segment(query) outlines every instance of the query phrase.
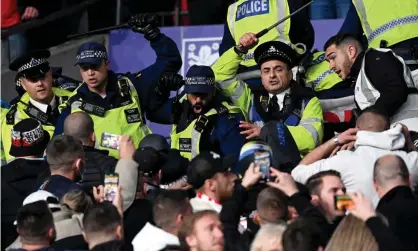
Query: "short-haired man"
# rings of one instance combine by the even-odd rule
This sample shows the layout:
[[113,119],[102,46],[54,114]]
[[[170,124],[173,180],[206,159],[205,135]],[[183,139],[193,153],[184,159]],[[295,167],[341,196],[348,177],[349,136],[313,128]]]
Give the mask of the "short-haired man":
[[51,172],[51,176],[44,181],[38,190],[45,190],[52,193],[60,199],[68,192],[75,189],[82,190],[81,186],[76,183],[76,182],[81,180],[84,170],[84,151],[80,142],[71,136],[64,135],[60,135],[53,138],[48,145],[46,151],[47,159]]
[[124,250],[123,248],[127,248],[126,250],[132,250],[132,246],[128,243],[126,245],[123,241],[123,222],[122,217],[119,213],[116,207],[110,203],[106,202],[92,205],[85,213],[83,219],[83,226],[84,228],[83,235],[85,239],[89,246],[89,250],[102,250],[111,247],[115,248],[117,250]]
[[251,251],[263,251],[278,250],[282,250],[282,236],[285,231],[287,225],[283,224],[272,224],[271,223],[263,225],[257,233],[254,240],[251,245]]
[[185,217],[192,214],[192,208],[189,202],[186,191],[176,190],[162,190],[154,201],[153,209],[154,221],[156,225],[155,227],[148,222],[144,227],[136,236],[132,241],[132,245],[139,250],[140,248],[147,249],[152,247],[155,250],[161,250],[169,246],[173,247],[181,245],[178,239],[178,233]]
[[321,230],[315,223],[309,219],[303,218],[299,218],[288,225],[282,237],[283,251],[323,251],[323,247],[320,242]]
[[17,230],[19,234],[22,245],[22,249],[11,249],[11,251],[26,250],[24,251],[41,250],[50,250],[51,243],[55,240],[56,235],[54,223],[52,213],[48,207],[47,203],[44,201],[38,201],[25,205],[18,210],[17,217]]
[[[414,197],[413,192],[410,187],[410,174],[407,167],[402,158],[396,155],[385,155],[377,160],[374,167],[373,176],[374,185],[380,200],[376,210],[384,215],[389,222],[389,226],[397,237],[406,245],[414,250],[418,250],[418,241],[415,234],[418,232],[418,200]],[[417,174],[411,174],[412,175],[417,176]]]
[[223,202],[232,196],[234,188],[234,181],[237,177],[228,171],[229,167],[224,167],[222,158],[219,154],[212,152],[203,152],[197,156],[191,161],[188,169],[187,178],[188,181],[196,191],[196,197],[190,200],[194,212],[205,210],[213,210],[219,213],[221,211]]
[[220,251],[224,250],[224,236],[222,230],[222,224],[217,213],[211,210],[204,210],[195,213],[187,217],[185,217],[184,222],[179,232],[179,239],[181,244],[182,250],[196,251],[200,250],[213,251]]
[[411,130],[418,131],[418,110],[416,107],[418,100],[418,83],[414,83],[409,69],[402,58],[396,55],[392,50],[379,48],[379,49],[370,48],[365,51],[359,41],[351,35],[347,34],[339,34],[330,38],[326,43],[324,47],[326,51],[326,58],[330,63],[330,68],[334,71],[344,80],[350,78],[355,82],[355,90],[354,97],[358,107],[362,110],[368,107],[373,106],[382,112],[386,112],[391,119],[391,123],[399,122],[404,124]]
[[[364,195],[376,205],[378,201],[377,195],[372,183],[373,164],[381,156],[392,153],[398,155],[404,159],[411,173],[418,173],[418,152],[414,151],[410,152],[403,151],[405,146],[410,149],[414,148],[413,144],[410,138],[408,131],[401,124],[389,129],[389,121],[387,117],[380,113],[377,109],[371,107],[363,111],[357,120],[356,127],[348,130],[338,135],[326,142],[306,156],[292,172],[292,175],[296,181],[305,184],[309,177],[319,172],[329,170],[335,170],[340,173],[344,184],[349,192],[361,191]],[[354,144],[355,150],[341,150],[336,155],[329,158],[330,154],[338,150],[346,143]],[[412,182],[416,184],[418,179],[413,177]]]
[[288,218],[288,199],[286,195],[281,191],[277,189],[271,187],[267,187],[261,191],[258,195],[256,204],[257,208],[256,214],[254,216],[254,220],[260,225],[268,224],[269,223],[273,224],[282,222],[286,222]]
[[117,163],[117,159],[108,155],[110,151],[94,148],[97,142],[97,138],[94,129],[94,122],[89,114],[84,112],[76,112],[69,115],[64,122],[64,135],[71,136],[82,143],[85,155],[85,160],[86,166],[82,181],[80,184],[84,190],[91,193],[93,186],[97,186],[103,183],[104,177],[104,173],[114,172]]

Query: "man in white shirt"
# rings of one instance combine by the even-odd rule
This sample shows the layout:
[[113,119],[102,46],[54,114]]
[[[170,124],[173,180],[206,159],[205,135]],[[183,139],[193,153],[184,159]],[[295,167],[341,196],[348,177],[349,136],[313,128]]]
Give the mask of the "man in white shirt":
[[214,152],[203,152],[194,158],[190,163],[187,175],[188,182],[196,191],[196,197],[190,200],[194,212],[205,210],[213,210],[218,213],[221,211],[223,202],[232,196],[234,188],[234,182],[236,178],[236,175],[230,172],[223,163],[222,157]]
[[8,162],[14,158],[8,154],[11,144],[10,140],[11,138],[11,128],[20,121],[27,118],[32,118],[38,120],[46,131],[52,136],[55,128],[55,124],[59,114],[58,109],[58,105],[65,100],[69,96],[70,92],[62,89],[52,87],[53,82],[52,73],[47,60],[51,54],[48,50],[42,50],[28,53],[14,60],[9,66],[10,70],[17,72],[16,79],[17,85],[23,88],[26,92],[19,99],[15,99],[10,108],[7,112],[1,115],[2,137],[2,149]]
[[[295,180],[304,184],[313,175],[319,172],[329,170],[335,170],[340,172],[342,181],[349,192],[360,191],[376,205],[379,199],[373,186],[372,180],[374,163],[380,157],[387,154],[395,154],[401,157],[405,162],[411,174],[412,182],[414,186],[418,181],[418,154],[407,130],[403,125],[397,125],[389,130],[390,120],[374,108],[369,108],[363,111],[362,115],[358,118],[356,128],[349,129],[318,147],[306,156],[291,173]],[[355,150],[341,150],[334,156],[327,158],[331,154],[337,150],[337,147],[355,141]]]

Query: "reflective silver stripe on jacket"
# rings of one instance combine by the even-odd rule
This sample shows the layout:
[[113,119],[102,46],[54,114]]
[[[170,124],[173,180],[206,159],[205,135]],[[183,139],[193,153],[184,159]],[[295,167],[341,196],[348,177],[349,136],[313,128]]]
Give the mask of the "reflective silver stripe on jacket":
[[[194,128],[192,129],[191,142],[191,152],[192,158],[196,157],[198,155],[199,149],[199,139],[201,135],[201,132],[199,132]],[[213,114],[214,113],[216,114],[217,113],[216,109],[213,108],[206,113],[206,114],[211,113]]]
[[314,140],[315,144],[315,146],[317,146],[321,143],[320,142],[319,134],[315,128],[315,127],[311,124],[316,122],[321,123],[321,120],[317,118],[306,118],[308,119],[301,120],[299,124],[301,126],[305,128],[312,136]]
[[312,87],[315,89],[318,84],[329,75],[333,73],[333,70],[329,69],[331,70],[328,70],[319,75],[316,79],[312,81]]

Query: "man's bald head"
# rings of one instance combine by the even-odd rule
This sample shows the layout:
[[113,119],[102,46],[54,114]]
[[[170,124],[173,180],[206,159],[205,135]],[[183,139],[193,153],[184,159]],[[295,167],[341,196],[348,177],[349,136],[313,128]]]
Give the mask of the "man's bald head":
[[65,119],[64,126],[64,134],[67,135],[72,136],[77,139],[81,141],[84,145],[90,145],[92,142],[92,135],[94,132],[94,123],[92,119],[87,113],[83,112],[76,112],[71,114]]
[[359,117],[356,122],[357,127],[361,130],[375,132],[382,132],[389,129],[390,127],[390,122],[388,117],[387,116],[376,109],[372,107],[368,107],[370,108],[365,109]]
[[390,189],[396,186],[405,185],[409,185],[409,172],[407,167],[405,163],[402,158],[397,155],[386,155],[379,158],[375,163],[373,175],[373,178],[376,185],[384,189]]

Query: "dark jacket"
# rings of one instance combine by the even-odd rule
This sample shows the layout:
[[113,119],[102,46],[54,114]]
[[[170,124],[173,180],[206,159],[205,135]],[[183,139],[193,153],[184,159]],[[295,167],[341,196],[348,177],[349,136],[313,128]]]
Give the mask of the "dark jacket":
[[[400,61],[393,56],[392,52],[382,52],[372,49],[367,52],[366,57],[365,71],[370,82],[380,94],[380,96],[373,106],[383,113],[391,117],[396,114],[397,110],[407,101],[408,91],[407,85],[403,76],[403,67]],[[365,53],[363,51],[356,59],[351,69],[349,78],[354,82],[356,81],[361,69],[363,58]]]
[[[182,59],[176,44],[172,39],[161,33],[157,38],[150,43],[157,56],[155,63],[136,73],[127,73],[121,74],[130,79],[138,94],[142,113],[153,109],[151,104],[153,101],[150,94],[154,93],[154,86],[155,80],[159,78],[160,74],[165,71],[173,72],[177,72],[180,70],[182,63]],[[121,99],[118,86],[117,79],[118,75],[112,71],[109,71],[108,80],[108,85],[106,89],[106,97],[104,98],[92,91],[91,93],[84,82],[77,90],[77,94],[82,95],[83,99],[93,104],[99,105],[107,109],[111,109],[111,105]],[[71,112],[71,108],[67,106],[61,113],[56,124],[54,135],[58,135],[63,133],[63,127],[65,119]]]
[[418,230],[418,200],[414,196],[412,190],[407,186],[399,186],[394,188],[384,195],[378,203],[377,210],[385,216],[389,222],[389,226],[397,237],[405,244],[415,249],[413,250],[418,250],[418,240],[417,236]]
[[14,160],[6,165],[1,167],[1,217],[2,239],[2,250],[13,242],[17,236],[16,229],[13,223],[16,219],[17,210],[22,206],[23,201],[26,197],[37,189],[38,179],[39,174],[49,169],[47,162],[42,159],[26,159],[20,158]]
[[101,244],[97,245],[91,249],[89,250],[94,251],[133,251],[133,247],[130,243],[123,241],[111,241]]
[[145,225],[148,221],[153,224],[153,219],[152,202],[147,199],[136,199],[129,208],[124,211],[124,237],[126,243],[132,243],[132,241]]

